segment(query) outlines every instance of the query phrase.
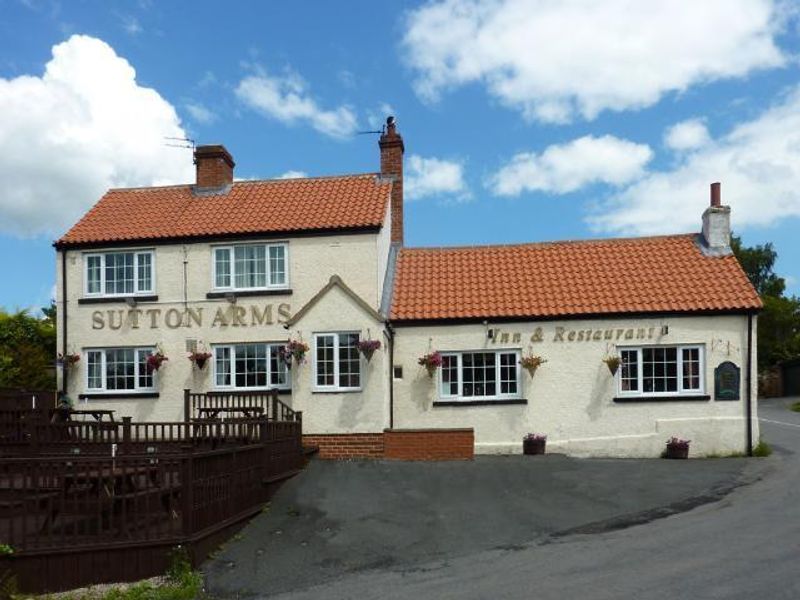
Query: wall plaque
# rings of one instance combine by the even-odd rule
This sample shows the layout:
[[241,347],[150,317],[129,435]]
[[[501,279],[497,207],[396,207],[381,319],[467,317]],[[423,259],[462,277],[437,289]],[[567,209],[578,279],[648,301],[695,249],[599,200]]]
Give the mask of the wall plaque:
[[731,400],[735,401],[740,399],[740,367],[729,361],[725,361],[716,367],[714,374],[715,390],[715,399],[724,401]]

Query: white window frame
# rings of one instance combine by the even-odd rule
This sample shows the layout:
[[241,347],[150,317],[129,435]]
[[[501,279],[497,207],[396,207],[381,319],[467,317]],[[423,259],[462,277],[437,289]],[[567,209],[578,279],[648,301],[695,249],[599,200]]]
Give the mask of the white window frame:
[[[110,251],[83,253],[83,291],[85,297],[110,297],[126,297],[148,295],[154,295],[156,287],[156,268],[155,249],[122,249]],[[134,291],[130,293],[106,293],[106,257],[111,254],[133,254],[134,259],[133,272]],[[139,255],[150,255],[151,276],[149,289],[139,289]],[[100,257],[100,292],[89,292],[89,261],[90,257]]]
[[[706,361],[704,344],[668,344],[666,345],[620,346],[616,349],[620,356],[623,351],[635,351],[637,355],[637,390],[622,390],[622,373],[623,369],[621,364],[615,376],[618,396],[623,397],[674,397],[706,395]],[[677,363],[677,391],[655,392],[647,392],[643,390],[644,373],[643,364],[643,352],[645,348],[654,349],[661,349],[675,348]],[[698,349],[698,369],[700,387],[697,389],[684,389],[683,384],[683,352],[687,349]]]
[[[137,369],[138,367],[139,352],[147,352],[154,354],[157,349],[153,346],[126,346],[124,347],[107,347],[99,348],[95,347],[83,349],[83,354],[86,356],[84,372],[84,387],[87,393],[93,394],[98,393],[128,394],[132,396],[138,394],[156,392],[158,387],[157,377],[158,371],[154,371],[151,375],[152,379],[152,386],[146,387],[139,386],[139,375],[138,370],[135,374],[134,382],[135,386],[133,389],[108,389],[107,384],[107,352],[118,350],[132,350],[135,352]],[[102,387],[89,387],[89,361],[88,357],[90,352],[101,352],[101,369]]]
[[[340,345],[340,335],[354,334],[359,336],[359,341],[361,341],[361,331],[330,331],[328,332],[319,332],[313,334],[313,350],[312,348],[313,367],[312,371],[313,381],[312,390],[323,392],[354,392],[363,390],[365,371],[364,359],[360,351],[358,351],[359,361],[359,386],[355,387],[345,387],[339,385],[340,377],[340,367],[339,363]],[[321,337],[333,337],[334,341],[333,352],[334,381],[334,385],[318,385],[317,339]]]
[[[259,242],[257,243],[244,243],[215,245],[211,247],[211,288],[216,291],[228,291],[232,292],[241,291],[275,290],[288,289],[290,285],[290,271],[289,242]],[[235,247],[265,247],[265,277],[266,285],[258,287],[235,287],[236,278],[235,267]],[[269,283],[271,276],[271,263],[269,253],[271,247],[282,247],[284,251],[284,260],[285,282],[281,284],[273,285]],[[217,250],[228,250],[230,258],[230,286],[217,286],[217,265],[216,256]]]
[[[212,361],[212,386],[215,390],[238,391],[267,390],[276,389],[286,391],[291,390],[291,371],[287,368],[286,384],[273,386],[270,382],[272,378],[272,371],[270,355],[273,347],[278,348],[285,346],[285,342],[258,342],[246,342],[219,344],[212,345],[212,356],[210,360]],[[235,368],[236,360],[236,346],[254,345],[253,344],[266,346],[267,350],[267,386],[238,386],[235,384],[236,378],[236,372]],[[217,384],[217,350],[227,348],[230,352],[231,369],[230,374],[231,385],[226,386]],[[282,360],[279,356],[278,360]]]
[[[438,397],[443,400],[468,402],[477,401],[496,401],[523,398],[520,360],[521,356],[521,349],[513,348],[505,348],[501,349],[486,349],[455,351],[443,351],[439,353],[443,356],[455,356],[457,360],[458,382],[458,394],[443,394],[442,368],[439,368],[437,377]],[[463,389],[464,380],[463,373],[463,354],[493,353],[495,357],[495,372],[497,376],[496,384],[497,394],[490,396],[463,396]],[[515,373],[517,388],[516,393],[501,393],[501,362],[500,354],[514,354]]]

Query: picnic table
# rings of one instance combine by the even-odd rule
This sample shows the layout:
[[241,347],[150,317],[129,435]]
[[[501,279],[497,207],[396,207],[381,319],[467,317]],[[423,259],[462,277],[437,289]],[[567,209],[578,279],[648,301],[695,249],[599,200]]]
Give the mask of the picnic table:
[[199,419],[216,419],[222,413],[229,415],[241,415],[246,418],[250,418],[259,416],[263,414],[263,407],[259,406],[228,406],[226,407],[201,407],[197,409],[199,417]]
[[[90,409],[79,409],[81,410],[72,409],[69,413],[70,415],[83,416],[91,416],[96,422],[114,422],[114,410]],[[104,421],[104,417],[108,417],[107,420]]]

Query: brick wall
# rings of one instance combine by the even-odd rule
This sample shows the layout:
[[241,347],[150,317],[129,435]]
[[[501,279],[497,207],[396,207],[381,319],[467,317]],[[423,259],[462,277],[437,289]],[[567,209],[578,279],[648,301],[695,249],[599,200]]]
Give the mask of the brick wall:
[[393,430],[386,429],[384,433],[384,458],[398,460],[471,460],[474,456],[474,429],[415,429]]
[[361,459],[368,458],[379,459],[383,457],[384,451],[383,433],[355,433],[353,434],[337,434],[303,435],[303,446],[319,446],[319,457],[323,459],[332,459],[336,460],[347,459]]

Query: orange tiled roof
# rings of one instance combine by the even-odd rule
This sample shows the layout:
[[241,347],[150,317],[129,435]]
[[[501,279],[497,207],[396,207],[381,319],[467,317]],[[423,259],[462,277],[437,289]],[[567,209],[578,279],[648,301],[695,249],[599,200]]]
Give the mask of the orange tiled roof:
[[55,244],[62,246],[124,241],[157,240],[225,235],[364,228],[382,226],[392,183],[373,174],[332,177],[234,182],[228,194],[194,195],[192,185],[127,189],[113,189],[107,192],[93,208]]
[[680,312],[759,309],[761,302],[735,257],[708,257],[701,252],[696,242],[697,234],[659,237],[558,242],[520,245],[442,248],[405,248],[399,253],[391,315],[392,320],[460,319],[502,317],[548,317],[623,313]]

